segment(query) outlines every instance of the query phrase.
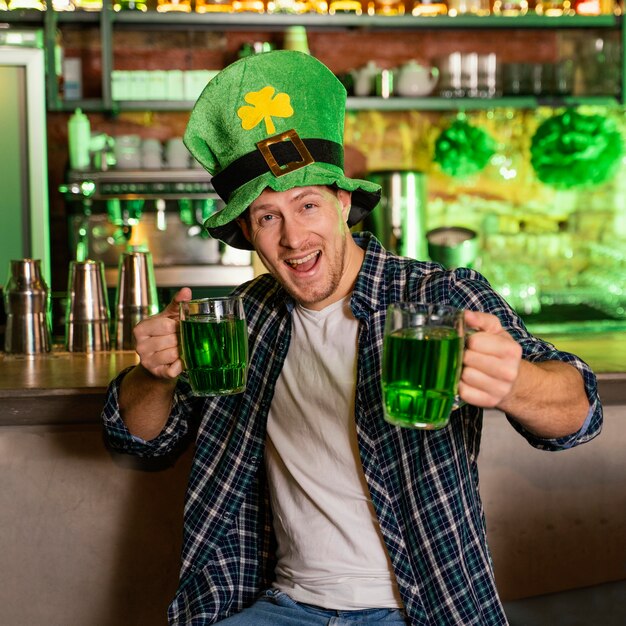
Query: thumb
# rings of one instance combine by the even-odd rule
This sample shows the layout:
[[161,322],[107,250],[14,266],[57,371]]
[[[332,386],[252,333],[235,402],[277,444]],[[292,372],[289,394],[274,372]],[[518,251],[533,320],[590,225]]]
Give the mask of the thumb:
[[185,301],[189,301],[192,297],[192,293],[190,288],[183,287],[173,296],[172,300],[163,311],[162,314],[166,316],[174,319],[178,319],[179,315],[179,303]]
[[465,322],[468,328],[477,331],[481,331],[494,334],[497,334],[503,331],[499,318],[491,314],[483,312],[465,310]]

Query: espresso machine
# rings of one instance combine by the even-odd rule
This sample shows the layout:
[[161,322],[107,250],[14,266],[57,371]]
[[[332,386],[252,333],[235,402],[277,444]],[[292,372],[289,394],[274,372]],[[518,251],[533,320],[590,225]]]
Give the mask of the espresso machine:
[[152,256],[157,287],[171,292],[183,286],[202,288],[210,295],[218,295],[254,277],[250,252],[236,249],[211,238],[202,226],[207,217],[222,208],[223,203],[213,189],[209,174],[200,168],[183,169],[143,170],[68,171],[67,181],[61,188],[66,200],[70,243],[74,257],[78,260],[90,259],[104,262],[107,287],[116,287],[120,254],[130,250],[148,250]]

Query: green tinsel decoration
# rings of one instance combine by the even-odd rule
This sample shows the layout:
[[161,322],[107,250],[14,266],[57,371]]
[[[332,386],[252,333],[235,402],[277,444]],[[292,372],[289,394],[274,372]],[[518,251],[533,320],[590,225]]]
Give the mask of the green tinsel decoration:
[[496,144],[493,138],[482,129],[473,126],[463,119],[456,119],[449,128],[441,132],[435,143],[435,150],[434,159],[445,173],[458,178],[463,178],[482,171],[496,151]]
[[608,181],[616,172],[620,162],[623,150],[623,139],[613,120],[599,115],[583,115],[572,109],[541,122],[531,142],[531,163],[539,179],[544,183],[559,189],[566,189],[596,185]]

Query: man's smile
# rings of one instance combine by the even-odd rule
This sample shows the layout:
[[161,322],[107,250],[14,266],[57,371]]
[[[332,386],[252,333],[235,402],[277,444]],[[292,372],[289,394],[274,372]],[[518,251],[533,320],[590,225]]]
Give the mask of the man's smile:
[[313,268],[317,261],[322,251],[318,250],[308,254],[304,257],[296,258],[285,259],[285,263],[290,267],[295,270],[301,272],[307,271]]

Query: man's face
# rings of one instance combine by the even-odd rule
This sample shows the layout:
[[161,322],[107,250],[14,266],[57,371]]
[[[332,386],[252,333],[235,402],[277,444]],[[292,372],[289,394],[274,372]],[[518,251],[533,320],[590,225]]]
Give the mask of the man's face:
[[308,308],[319,310],[348,294],[351,290],[363,258],[361,249],[351,240],[346,222],[350,206],[350,194],[342,190],[335,192],[324,186],[297,187],[284,193],[267,189],[250,205],[248,222],[240,221],[241,228],[254,247],[265,267],[299,303]]

